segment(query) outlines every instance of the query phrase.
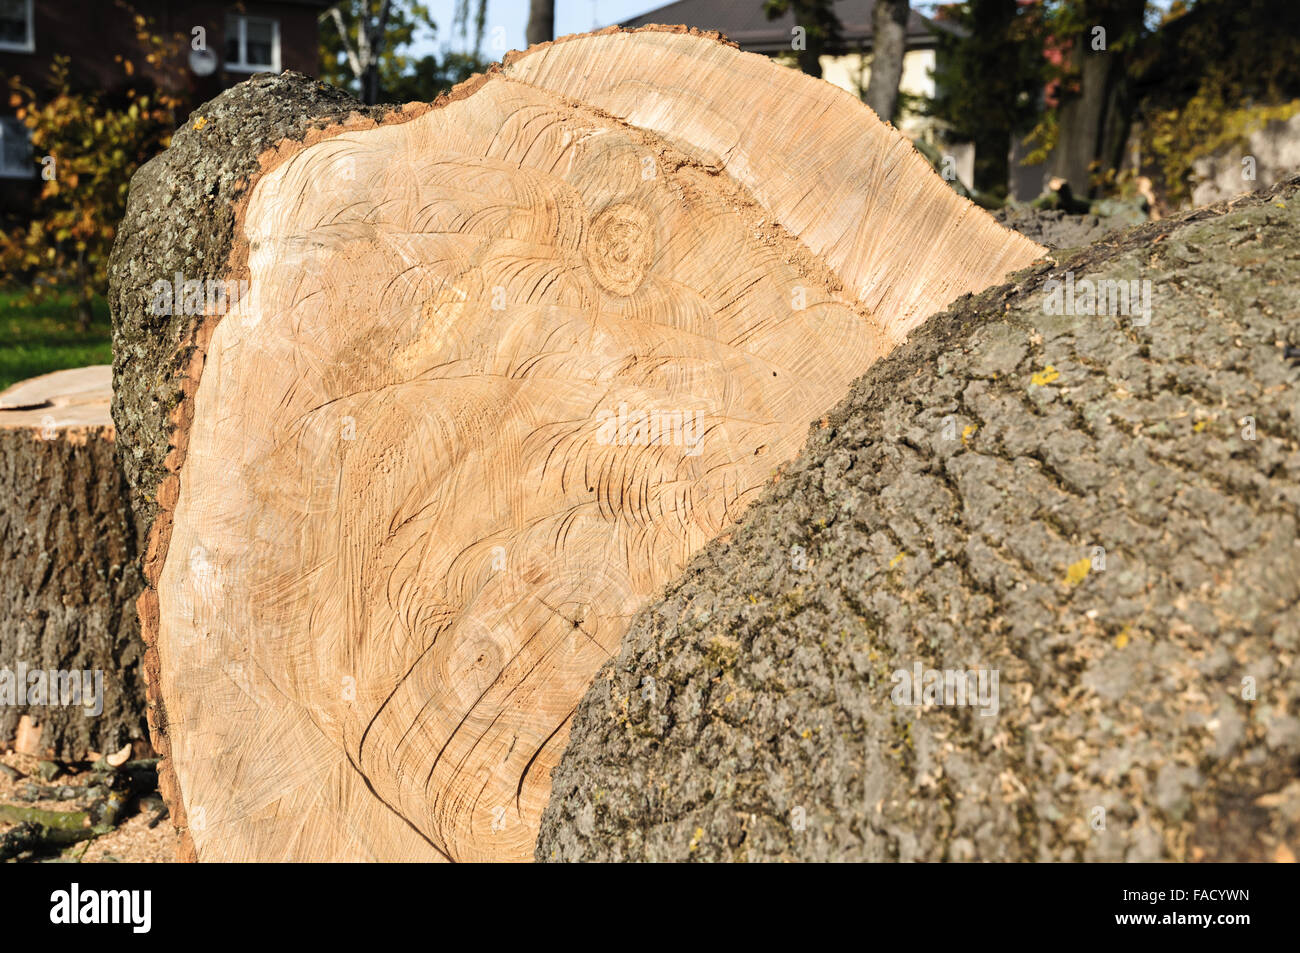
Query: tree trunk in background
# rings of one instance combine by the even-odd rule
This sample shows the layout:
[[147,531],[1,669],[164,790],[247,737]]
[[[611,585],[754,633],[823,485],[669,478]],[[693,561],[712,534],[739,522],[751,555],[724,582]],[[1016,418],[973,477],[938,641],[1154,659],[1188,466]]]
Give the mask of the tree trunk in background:
[[[989,192],[1006,188],[1009,180],[1009,155],[1012,139],[1012,111],[1015,102],[1001,102],[1002,109],[989,109],[988,116],[1006,116],[1004,123],[983,124],[976,129],[973,139],[976,153],[975,186],[977,190]],[[975,0],[971,5],[974,30],[978,37],[1000,53],[1009,52],[1010,42],[1008,38],[1015,18],[1018,0]],[[985,88],[994,94],[1006,92],[1007,87],[1001,83],[990,83]]]
[[[1300,279],[1300,175],[1280,190],[1116,235],[936,314],[861,378],[725,543],[712,546],[640,614],[578,708],[539,836],[537,859],[565,861],[1292,861],[1300,848],[1300,723],[1300,463],[1295,370],[1279,345],[1297,340],[1294,291]],[[1155,292],[1131,314],[1043,313],[1055,280],[1058,306],[1067,274],[1090,280],[1149,279]],[[982,697],[972,698],[958,672],[985,671]]]
[[[839,90],[710,38],[664,30],[579,36],[526,50],[437,107],[371,111],[340,127],[332,93],[297,73],[250,79],[200,109],[206,127],[239,131],[216,141],[192,122],[136,176],[112,261],[117,418],[143,513],[152,517],[141,611],[163,792],[199,859],[529,859],[574,706],[619,642],[634,611],[763,491],[776,467],[794,457],[812,420],[928,313],[1033,261],[1043,250],[960,199],[903,137]],[[160,316],[149,312],[149,288],[196,249],[252,287],[227,314]],[[814,122],[811,140],[788,135],[798,122]],[[649,94],[658,107],[636,124]]]
[[529,16],[526,33],[526,38],[529,45],[546,42],[554,39],[554,0],[530,0],[529,9]]
[[906,32],[910,11],[909,0],[877,0],[873,13],[873,54],[869,81],[864,100],[883,121],[893,121],[906,48]]
[[[1146,0],[1084,0],[1086,28],[1074,40],[1071,61],[1078,74],[1078,91],[1063,93],[1058,117],[1059,129],[1057,144],[1050,161],[1051,175],[1068,180],[1075,196],[1086,197],[1092,193],[1091,174],[1094,161],[1102,169],[1115,167],[1121,156],[1128,128],[1128,92],[1127,64],[1131,56],[1131,43],[1141,29]],[[1097,25],[1105,29],[1105,50],[1094,50],[1094,29]],[[1126,38],[1130,45],[1115,50],[1115,43]]]
[[822,78],[821,56],[829,49],[839,49],[843,47],[840,23],[833,9],[833,0],[764,0],[763,9],[768,19],[773,20],[790,15],[796,29],[792,30],[790,41],[800,70],[808,75]]
[[[106,366],[58,372],[15,385],[0,394],[0,747],[14,740],[23,719],[40,728],[23,747],[67,760],[80,760],[90,751],[107,752],[145,736],[142,654],[135,601],[142,588],[137,538],[125,482],[115,453],[114,430],[109,415],[111,369]],[[7,698],[6,678],[16,678],[20,665],[31,672],[52,670],[77,676],[78,692],[89,686],[92,698],[72,698],[72,684],[61,679],[46,697]],[[64,692],[59,705],[25,703]],[[30,680],[13,688],[29,689]]]
[[825,50],[825,44],[820,39],[809,37],[804,49],[797,51],[797,62],[800,70],[808,75],[821,79],[823,74],[820,58]]

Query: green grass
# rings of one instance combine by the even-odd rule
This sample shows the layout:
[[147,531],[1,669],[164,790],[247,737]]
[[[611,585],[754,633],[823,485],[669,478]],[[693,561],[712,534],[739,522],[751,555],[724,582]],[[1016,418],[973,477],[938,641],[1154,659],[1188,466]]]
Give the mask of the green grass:
[[94,302],[94,317],[89,330],[78,331],[74,303],[70,294],[38,305],[23,305],[20,291],[0,290],[0,389],[6,388],[15,382],[56,370],[111,362],[111,322],[107,302],[99,297]]

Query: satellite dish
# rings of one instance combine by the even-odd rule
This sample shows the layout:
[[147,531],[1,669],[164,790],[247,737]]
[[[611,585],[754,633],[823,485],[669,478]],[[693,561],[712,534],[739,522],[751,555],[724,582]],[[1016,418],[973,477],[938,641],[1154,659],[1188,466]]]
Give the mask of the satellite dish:
[[211,50],[205,48],[201,50],[192,50],[189,54],[189,65],[194,74],[201,77],[208,76],[216,71],[218,63],[217,58]]

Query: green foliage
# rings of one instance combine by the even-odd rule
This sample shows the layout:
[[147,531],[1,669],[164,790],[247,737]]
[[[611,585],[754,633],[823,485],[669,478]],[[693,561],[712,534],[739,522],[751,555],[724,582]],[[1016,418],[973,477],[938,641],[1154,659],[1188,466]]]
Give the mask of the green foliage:
[[793,13],[794,23],[805,31],[803,50],[792,50],[799,66],[804,72],[817,76],[821,76],[820,55],[823,51],[840,49],[843,45],[840,22],[833,9],[833,0],[764,0],[763,9],[768,19],[775,20],[789,13]]
[[408,72],[388,80],[384,86],[385,99],[394,102],[429,102],[459,83],[486,69],[489,63],[475,54],[444,51],[443,56],[427,55],[415,61]]
[[[118,55],[124,71],[137,84],[118,97],[78,89],[71,80],[68,57],[56,56],[50,70],[47,91],[39,95],[14,76],[9,80],[9,105],[30,130],[34,153],[42,163],[42,184],[31,221],[0,234],[0,271],[7,285],[23,287],[25,300],[35,303],[72,292],[83,331],[92,321],[92,299],[106,292],[108,263],[117,223],[124,213],[130,177],[139,166],[168,145],[182,98],[164,90],[183,87],[183,81],[153,83],[136,76],[135,61]],[[183,35],[166,39],[154,33],[150,21],[136,14],[134,21],[142,60],[155,77],[183,77]]]
[[804,28],[811,47],[815,42],[824,47],[833,47],[841,42],[841,24],[833,9],[833,0],[764,0],[763,9],[768,19],[774,20],[792,12],[795,24]]
[[81,326],[78,295],[63,289],[50,289],[41,302],[34,303],[22,291],[0,291],[0,390],[16,382],[56,370],[111,362],[111,322],[107,300],[97,295],[90,300],[91,318],[85,326]]
[[1242,145],[1249,133],[1271,120],[1290,118],[1300,109],[1300,6],[1292,0],[1199,0],[1195,4],[1176,3],[1137,64],[1137,82],[1142,97],[1138,108],[1143,125],[1140,145],[1143,161],[1158,173],[1170,203],[1179,204],[1190,197],[1194,161],[1228,146]]
[[[1033,128],[1023,141],[1032,147],[1023,162],[1027,165],[1041,164],[1058,145],[1061,132],[1061,106],[1081,92],[1081,59],[1088,55],[1116,56],[1129,65],[1151,34],[1146,24],[1154,8],[1148,0],[1041,0],[1041,35],[1046,56],[1043,75],[1047,85],[1047,103]],[[1094,29],[1103,27],[1104,54],[1094,48]],[[1107,80],[1112,84],[1126,76],[1124,69],[1110,73]],[[1112,101],[1112,108],[1123,110],[1126,106]],[[1127,116],[1122,116],[1121,127],[1127,128]],[[1113,170],[1101,169],[1102,177]]]
[[[481,44],[485,19],[486,3],[479,0],[474,21],[475,35],[472,53],[445,51],[440,55],[413,56],[409,51],[422,32],[435,33],[437,28],[427,5],[413,0],[391,2],[385,28],[382,50],[378,62],[378,102],[428,101],[477,72],[481,72],[489,64],[477,52]],[[361,84],[352,67],[333,15],[321,19],[321,79],[361,96]],[[383,0],[344,0],[336,4],[351,42],[355,45],[361,22],[374,23]],[[455,26],[467,40],[471,12],[466,0],[461,0],[457,8]]]
[[1005,194],[1007,179],[1007,153],[1012,135],[1023,134],[1032,129],[1039,115],[1040,94],[1046,78],[1047,62],[1043,55],[1045,26],[1042,6],[1024,6],[1013,0],[970,0],[943,8],[944,19],[962,28],[964,37],[939,30],[935,72],[936,95],[925,112],[945,121],[955,139],[974,141],[976,148],[975,184],[979,190]]

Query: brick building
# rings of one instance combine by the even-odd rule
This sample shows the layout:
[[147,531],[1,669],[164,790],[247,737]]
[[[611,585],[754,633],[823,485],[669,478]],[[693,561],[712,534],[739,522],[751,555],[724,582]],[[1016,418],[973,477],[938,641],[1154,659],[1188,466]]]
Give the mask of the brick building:
[[[45,83],[56,54],[68,55],[74,83],[110,93],[125,88],[129,80],[116,56],[130,58],[139,73],[149,76],[136,35],[133,12],[151,19],[155,33],[203,39],[203,50],[188,50],[187,92],[196,104],[257,72],[293,69],[312,75],[319,75],[319,19],[329,0],[263,0],[233,3],[174,0],[133,0],[128,4],[112,0],[0,0],[0,81],[15,75],[38,92]],[[37,189],[38,166],[31,153],[25,127],[13,116],[6,95],[0,97],[0,209],[13,212],[26,206]]]

